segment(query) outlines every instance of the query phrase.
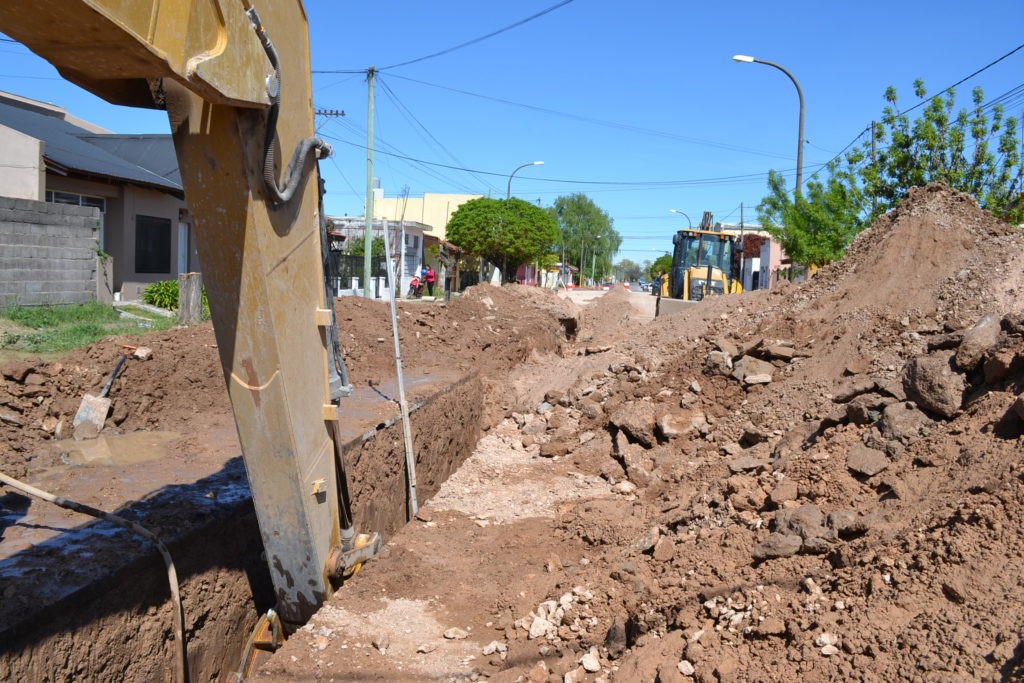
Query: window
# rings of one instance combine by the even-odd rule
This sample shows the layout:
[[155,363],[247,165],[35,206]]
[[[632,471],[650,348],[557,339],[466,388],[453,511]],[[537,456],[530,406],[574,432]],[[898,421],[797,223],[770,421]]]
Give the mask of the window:
[[68,192],[46,190],[46,201],[52,203],[76,205],[98,208],[101,214],[105,213],[105,199],[101,197],[91,196]]
[[164,218],[138,215],[136,219],[135,234],[135,272],[140,273],[169,274],[171,270],[171,220]]

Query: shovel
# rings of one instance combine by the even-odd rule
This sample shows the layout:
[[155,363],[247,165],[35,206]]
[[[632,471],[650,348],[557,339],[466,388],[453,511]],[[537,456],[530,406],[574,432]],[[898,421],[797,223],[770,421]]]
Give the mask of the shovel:
[[124,346],[120,357],[113,371],[98,396],[94,396],[90,394],[85,395],[73,420],[74,433],[77,440],[95,437],[102,429],[111,405],[111,400],[107,397],[113,383],[130,353],[134,351],[135,347]]

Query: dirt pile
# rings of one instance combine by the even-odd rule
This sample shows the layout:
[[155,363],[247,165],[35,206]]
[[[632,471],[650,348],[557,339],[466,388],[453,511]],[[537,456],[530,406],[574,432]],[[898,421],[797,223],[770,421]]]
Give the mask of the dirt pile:
[[[0,372],[0,468],[15,479],[61,463],[61,449],[48,447],[56,440],[70,437],[69,425],[85,392],[98,393],[114,368],[124,344],[144,345],[154,352],[149,360],[130,359],[111,386],[110,395],[113,401],[105,431],[114,434],[153,430],[197,432],[233,424],[215,339],[211,324],[146,335],[140,338],[110,338],[49,363],[25,361],[7,364]],[[500,374],[532,353],[556,353],[570,329],[575,331],[577,308],[547,291],[524,287],[490,287],[474,287],[449,304],[434,302],[399,302],[400,336],[404,365],[425,374],[441,368],[476,369],[485,377]],[[394,377],[395,371],[391,325],[386,303],[349,297],[337,300],[336,307],[346,361],[352,383],[362,386]]]
[[[575,353],[519,366],[509,382],[523,400],[490,437],[496,445],[483,446],[467,466],[491,486],[535,491],[533,498],[510,493],[502,506],[474,480],[443,495],[399,538],[400,562],[383,559],[345,597],[346,616],[315,619],[263,672],[272,678],[318,672],[402,680],[404,669],[445,680],[543,681],[944,680],[1010,680],[1024,676],[1023,574],[1024,494],[1024,306],[1024,233],[996,222],[969,199],[940,185],[915,190],[906,202],[859,237],[846,259],[825,269],[809,284],[708,300],[685,313],[641,327],[629,325],[616,289],[584,310]],[[362,632],[353,613],[383,614],[381,599],[408,598],[445,622],[381,641],[382,621]],[[464,566],[448,552],[438,556],[435,527],[444,529],[444,548],[487,548]],[[457,649],[440,631],[456,625],[461,629]],[[417,589],[409,565],[418,567],[427,586]],[[444,563],[443,582],[430,573],[431,562]],[[509,585],[509,565],[519,566],[522,579]],[[356,660],[345,654],[348,647],[363,648]],[[502,468],[518,457],[515,476]]]
[[[634,358],[575,384],[544,417],[544,431],[524,426],[523,445],[538,444],[540,456],[570,454],[579,467],[602,475],[620,497],[577,505],[558,521],[567,538],[582,544],[589,561],[555,590],[581,586],[593,596],[586,611],[608,628],[582,631],[557,627],[542,639],[569,659],[547,658],[550,675],[576,672],[582,655],[595,647],[603,669],[618,680],[992,680],[1018,677],[1023,671],[1022,613],[1024,557],[1017,540],[1024,532],[1024,317],[1021,300],[1024,233],[996,222],[964,196],[939,185],[915,190],[905,203],[859,237],[847,259],[826,269],[808,285],[713,300],[682,316],[656,321],[642,338],[619,345]],[[530,639],[528,618],[515,637]]]
[[[857,239],[844,260],[825,268],[809,283],[707,300],[678,316],[639,325],[635,295],[616,288],[580,309],[536,288],[481,286],[448,304],[408,303],[400,307],[403,356],[410,371],[425,373],[448,367],[476,368],[492,388],[485,411],[490,430],[467,465],[311,623],[293,636],[262,672],[268,680],[324,678],[528,681],[1006,680],[1024,677],[1024,552],[1018,543],[1024,531],[1024,233],[995,221],[964,196],[938,185],[921,188]],[[114,386],[115,409],[107,430],[231,423],[212,334],[208,327],[152,335],[153,360],[130,365]],[[37,471],[53,430],[86,391],[98,388],[118,352],[115,340],[53,363],[7,366],[0,392],[3,467]],[[352,382],[377,382],[394,376],[389,321],[384,304],[345,298],[336,305]]]

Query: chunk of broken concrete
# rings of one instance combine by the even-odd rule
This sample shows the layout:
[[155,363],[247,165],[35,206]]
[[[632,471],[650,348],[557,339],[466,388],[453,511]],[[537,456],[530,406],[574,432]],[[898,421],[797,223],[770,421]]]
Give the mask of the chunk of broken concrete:
[[966,371],[972,371],[978,366],[986,352],[996,344],[1000,333],[1000,321],[994,315],[990,314],[981,318],[971,329],[966,332],[956,353],[955,360],[958,367]]
[[737,345],[731,341],[725,338],[719,337],[714,340],[713,343],[718,350],[726,354],[731,358],[735,358],[739,355],[739,351]]
[[772,533],[765,541],[759,544],[753,549],[752,553],[755,560],[761,560],[792,556],[799,552],[803,542],[800,536],[795,534]]
[[695,430],[692,421],[692,414],[688,413],[666,413],[659,418],[657,422],[657,432],[663,439],[670,440],[684,435],[689,432]]
[[779,345],[774,345],[766,347],[762,351],[763,354],[772,359],[776,359],[790,362],[795,356],[795,350],[790,347]]
[[741,456],[728,462],[729,469],[734,473],[740,473],[761,468],[770,466],[770,460],[763,458],[758,458],[751,456]]
[[908,445],[928,434],[934,422],[921,411],[912,402],[898,402],[889,405],[883,410],[882,417],[877,424],[884,438]]
[[860,443],[852,445],[847,455],[847,467],[854,472],[869,477],[873,476],[884,470],[890,465],[890,461],[884,452],[870,448]]
[[951,362],[954,356],[949,353],[936,353],[938,354],[916,356],[909,361],[904,371],[903,384],[909,398],[925,409],[948,419],[953,417],[961,407],[966,384],[963,376],[953,370]]
[[705,359],[704,368],[707,374],[728,376],[733,371],[733,364],[730,356],[724,352],[720,351],[710,351]]
[[610,416],[609,422],[627,435],[631,441],[642,444],[646,449],[654,446],[656,442],[654,431],[655,421],[653,408],[649,402],[641,401],[632,401],[623,405]]
[[754,376],[767,376],[769,383],[775,368],[771,363],[749,356],[745,356],[733,364],[732,377],[740,381],[745,381],[749,384],[754,383],[747,378]]

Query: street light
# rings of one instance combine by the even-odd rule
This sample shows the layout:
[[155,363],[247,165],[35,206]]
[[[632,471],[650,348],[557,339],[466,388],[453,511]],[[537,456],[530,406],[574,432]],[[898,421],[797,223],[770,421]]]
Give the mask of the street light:
[[674,209],[669,209],[669,212],[677,214],[682,215],[687,218],[689,228],[692,229],[692,222],[687,214],[681,211]]
[[804,99],[801,87],[793,75],[786,69],[780,65],[772,62],[758,59],[745,55],[735,55],[731,58],[735,61],[745,63],[757,63],[767,65],[780,70],[790,79],[796,88],[799,99],[799,118],[796,185],[796,194],[798,197],[801,193],[802,181],[802,166],[804,131]]
[[544,165],[544,161],[534,161],[522,165],[513,170],[509,176],[507,194],[506,200],[510,200],[511,188],[512,177],[520,170],[527,167],[532,166],[537,166]]

